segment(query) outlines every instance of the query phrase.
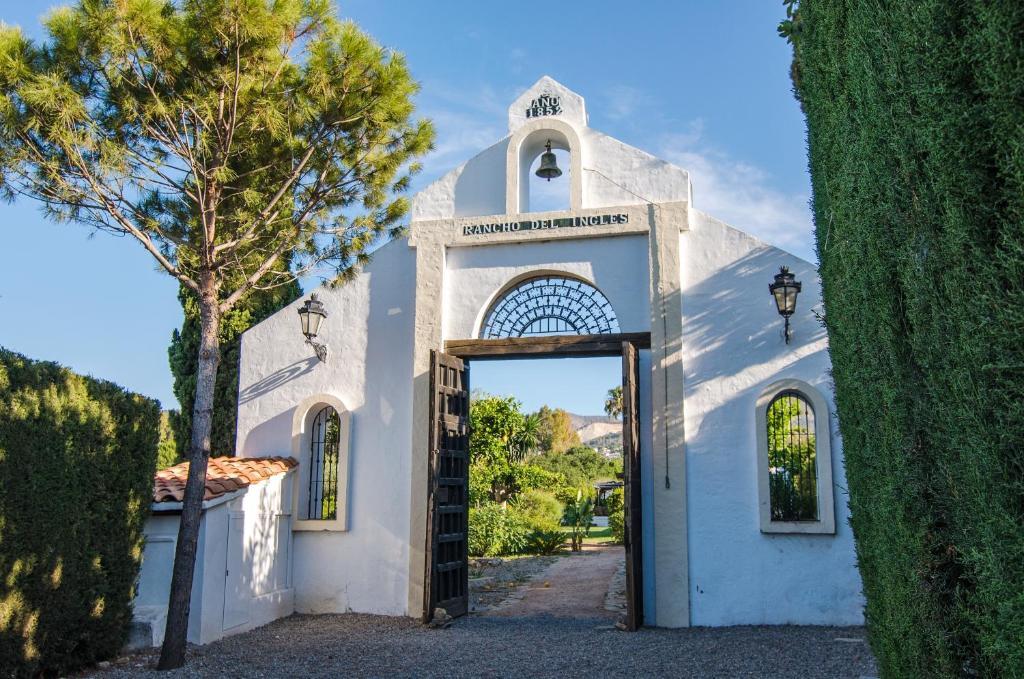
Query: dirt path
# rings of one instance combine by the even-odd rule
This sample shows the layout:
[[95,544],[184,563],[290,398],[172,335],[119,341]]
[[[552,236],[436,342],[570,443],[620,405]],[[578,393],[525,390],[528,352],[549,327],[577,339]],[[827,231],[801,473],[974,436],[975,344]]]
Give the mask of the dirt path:
[[486,616],[511,617],[542,615],[564,618],[599,618],[616,619],[619,614],[606,608],[606,600],[612,580],[624,559],[622,546],[602,546],[585,547],[585,551],[560,558],[545,569],[500,605],[482,614]]

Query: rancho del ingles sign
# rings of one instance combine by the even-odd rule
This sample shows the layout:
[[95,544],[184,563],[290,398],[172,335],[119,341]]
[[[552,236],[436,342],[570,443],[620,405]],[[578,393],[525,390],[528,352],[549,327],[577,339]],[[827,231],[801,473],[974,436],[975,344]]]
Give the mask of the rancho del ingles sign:
[[628,223],[628,214],[617,213],[587,216],[581,216],[550,219],[528,220],[462,225],[462,236],[473,236],[571,228],[602,226]]

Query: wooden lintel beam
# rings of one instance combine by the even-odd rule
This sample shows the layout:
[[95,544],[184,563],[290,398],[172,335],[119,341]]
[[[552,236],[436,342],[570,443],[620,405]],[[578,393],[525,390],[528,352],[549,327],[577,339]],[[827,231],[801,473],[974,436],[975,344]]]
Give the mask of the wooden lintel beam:
[[548,336],[494,339],[471,339],[449,340],[445,342],[445,353],[462,358],[529,358],[563,356],[614,356],[622,354],[622,342],[633,342],[637,349],[650,349],[650,333],[617,333],[615,334]]

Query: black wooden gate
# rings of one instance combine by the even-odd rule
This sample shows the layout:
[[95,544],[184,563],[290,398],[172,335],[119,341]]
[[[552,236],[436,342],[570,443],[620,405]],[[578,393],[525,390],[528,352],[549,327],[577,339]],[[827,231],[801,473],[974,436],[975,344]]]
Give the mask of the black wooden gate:
[[643,624],[642,538],[641,482],[638,401],[639,370],[636,345],[628,341],[622,343],[622,377],[624,482],[626,585],[627,608],[626,625],[631,632]]
[[431,351],[430,393],[429,472],[425,588],[423,620],[428,623],[433,617],[435,609],[442,608],[452,617],[464,615],[468,610],[468,487],[469,461],[469,368],[461,359],[436,351]]

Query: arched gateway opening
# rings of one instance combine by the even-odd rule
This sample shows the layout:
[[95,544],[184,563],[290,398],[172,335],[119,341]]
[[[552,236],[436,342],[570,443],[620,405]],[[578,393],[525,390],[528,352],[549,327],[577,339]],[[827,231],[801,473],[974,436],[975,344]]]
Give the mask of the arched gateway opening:
[[[580,498],[565,498],[566,540],[585,557],[576,560],[573,577],[588,583],[587,568],[610,569],[605,581],[596,573],[594,590],[579,605],[581,615],[608,615],[605,600],[615,597],[613,574],[625,560],[624,614],[620,620],[631,630],[643,623],[642,588],[639,395],[638,350],[650,348],[650,333],[621,334],[618,318],[608,298],[596,286],[578,276],[544,271],[517,276],[493,295],[480,318],[478,338],[446,341],[444,351],[431,352],[429,448],[430,452],[426,565],[423,616],[429,622],[442,608],[450,617],[465,614],[483,601],[469,578],[482,575],[479,559],[471,570],[471,557],[480,556],[485,521],[496,519],[482,516],[485,508],[498,516],[507,515],[511,492],[499,482],[481,492],[471,477],[481,446],[474,444],[474,405],[483,401],[513,409],[518,417],[518,392],[509,407],[508,390],[493,396],[480,391],[495,389],[494,383],[470,384],[470,363],[489,362],[478,369],[488,376],[490,368],[528,359],[621,357],[621,370],[604,371],[608,386],[621,388],[621,451],[613,448],[600,453],[615,472],[610,478],[587,479],[584,492],[592,492],[596,506],[581,507]],[[612,547],[588,536],[592,526],[597,525],[596,534],[614,540],[607,515],[608,497],[621,487],[623,547]],[[529,461],[553,451],[538,453],[525,448],[519,453]],[[562,361],[544,361],[554,380]],[[526,413],[526,417],[541,417],[553,411],[545,404],[536,414]],[[599,455],[577,438],[577,449]],[[570,605],[556,595],[543,598],[557,601],[553,606]],[[528,377],[513,377],[511,383],[515,389]],[[589,511],[606,517],[592,521]],[[516,615],[513,611],[487,614]],[[530,372],[515,366],[522,375]],[[538,612],[527,605],[524,611]],[[567,612],[551,608],[554,614]],[[598,592],[600,601],[591,601]],[[603,368],[611,367],[604,358]]]

